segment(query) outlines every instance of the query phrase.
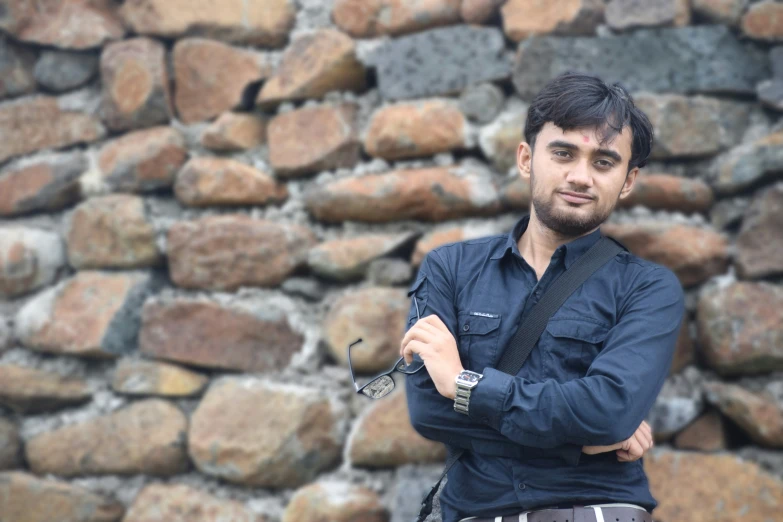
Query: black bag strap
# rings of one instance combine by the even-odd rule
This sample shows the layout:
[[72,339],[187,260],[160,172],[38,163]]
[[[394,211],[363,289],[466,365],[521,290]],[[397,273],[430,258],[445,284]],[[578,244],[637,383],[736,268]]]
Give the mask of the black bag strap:
[[[623,250],[622,246],[610,238],[603,235],[591,248],[577,259],[568,270],[561,274],[524,319],[504,352],[498,364],[498,370],[515,376],[536,344],[551,317],[577,288],[583,284],[593,273]],[[423,522],[432,511],[432,502],[441,482],[451,468],[466,450],[460,449],[449,455],[442,474],[423,501],[421,509],[416,522]]]

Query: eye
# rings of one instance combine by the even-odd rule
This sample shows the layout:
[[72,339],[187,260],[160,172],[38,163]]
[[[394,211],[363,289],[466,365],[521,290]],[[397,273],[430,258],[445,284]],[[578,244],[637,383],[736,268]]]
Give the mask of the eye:
[[605,169],[609,169],[613,167],[614,165],[613,163],[606,160],[598,160],[596,163],[599,167]]
[[570,158],[571,156],[570,152],[563,150],[556,150],[552,153],[556,156],[562,158]]

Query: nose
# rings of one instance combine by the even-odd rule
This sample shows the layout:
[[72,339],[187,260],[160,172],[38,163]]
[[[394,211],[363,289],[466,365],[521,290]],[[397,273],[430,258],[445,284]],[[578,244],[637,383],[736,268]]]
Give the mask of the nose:
[[587,161],[580,161],[575,164],[572,167],[567,173],[566,182],[575,186],[592,187],[593,181],[589,166]]

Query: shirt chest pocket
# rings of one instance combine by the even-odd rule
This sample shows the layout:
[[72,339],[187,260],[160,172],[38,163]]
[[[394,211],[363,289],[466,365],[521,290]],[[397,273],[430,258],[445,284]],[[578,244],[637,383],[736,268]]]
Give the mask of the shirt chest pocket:
[[562,382],[585,376],[589,367],[602,348],[609,331],[609,327],[600,323],[578,319],[565,319],[550,320],[542,337],[540,345],[544,352],[545,358],[546,377]]
[[498,341],[500,333],[501,315],[496,313],[469,311],[458,311],[458,337],[457,342],[461,360],[465,368],[473,371],[482,372],[484,368],[493,364],[498,348]]

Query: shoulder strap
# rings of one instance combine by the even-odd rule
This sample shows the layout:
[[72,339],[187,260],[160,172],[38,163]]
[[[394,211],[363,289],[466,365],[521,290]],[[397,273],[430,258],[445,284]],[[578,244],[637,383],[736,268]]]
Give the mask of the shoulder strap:
[[[552,284],[541,299],[521,322],[516,333],[503,353],[496,369],[512,375],[516,375],[537,342],[551,317],[575,290],[585,282],[593,273],[623,250],[622,246],[610,238],[603,236]],[[432,511],[432,502],[441,482],[451,468],[466,450],[460,449],[449,455],[443,472],[424,500],[416,522],[423,522]]]

